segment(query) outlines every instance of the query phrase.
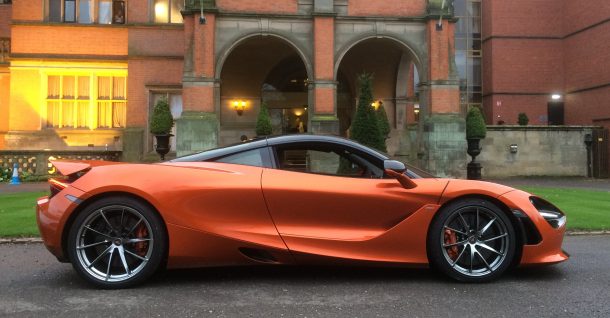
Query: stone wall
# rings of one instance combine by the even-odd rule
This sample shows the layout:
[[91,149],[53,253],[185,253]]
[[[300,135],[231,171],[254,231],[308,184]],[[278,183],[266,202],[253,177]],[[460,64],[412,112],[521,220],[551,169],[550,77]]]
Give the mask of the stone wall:
[[[523,176],[587,176],[587,154],[584,139],[586,134],[590,134],[594,127],[588,126],[508,126],[488,126],[487,136],[481,143],[482,151],[476,160],[482,164],[482,175],[484,179]],[[517,153],[511,152],[511,145],[517,145]]]

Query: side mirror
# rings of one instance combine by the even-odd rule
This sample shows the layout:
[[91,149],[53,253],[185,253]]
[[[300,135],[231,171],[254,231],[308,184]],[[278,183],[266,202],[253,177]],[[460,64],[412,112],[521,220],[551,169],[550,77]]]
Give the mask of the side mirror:
[[401,174],[405,172],[407,170],[406,166],[402,162],[394,160],[385,160],[384,163],[384,170],[391,170]]
[[401,162],[393,160],[385,160],[384,163],[384,170],[387,175],[397,179],[398,182],[406,189],[414,189],[418,185],[414,182],[404,173],[407,169],[405,165]]

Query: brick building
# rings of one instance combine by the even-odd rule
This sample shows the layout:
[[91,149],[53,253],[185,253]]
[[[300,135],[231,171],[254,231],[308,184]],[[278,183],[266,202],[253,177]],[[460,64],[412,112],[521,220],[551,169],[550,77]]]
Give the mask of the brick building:
[[0,151],[49,151],[101,153],[117,150],[124,160],[140,160],[153,151],[153,138],[148,132],[148,118],[152,107],[159,98],[168,98],[176,121],[173,149],[180,155],[238,141],[241,135],[253,136],[256,116],[262,100],[269,106],[275,133],[293,133],[301,131],[347,135],[357,100],[357,75],[364,71],[374,73],[374,96],[387,111],[393,129],[387,144],[390,153],[442,175],[463,176],[465,152],[463,112],[473,105],[483,106],[489,123],[515,123],[519,112],[527,112],[532,124],[548,124],[549,111],[567,124],[609,125],[610,113],[604,107],[609,99],[609,2],[602,0],[579,2],[564,0],[457,0],[453,1],[433,0],[378,1],[356,0],[287,0],[265,1],[237,0],[24,0],[0,2]]
[[525,112],[530,119],[530,124],[558,124],[610,126],[610,1],[604,0],[575,1],[571,0],[516,0],[510,1],[484,0],[482,9],[483,103],[488,122],[493,123],[500,121],[512,124],[516,123],[518,113]]

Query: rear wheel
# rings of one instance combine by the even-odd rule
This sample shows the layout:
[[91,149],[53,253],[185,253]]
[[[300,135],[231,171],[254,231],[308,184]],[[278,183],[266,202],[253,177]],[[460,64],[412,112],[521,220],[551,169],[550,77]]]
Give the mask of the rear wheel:
[[75,270],[87,281],[99,287],[106,288],[124,288],[140,283],[152,275],[158,269],[166,249],[166,236],[162,221],[159,216],[146,205],[139,201],[129,197],[108,197],[95,202],[83,210],[76,218],[70,230],[67,245],[68,256]]
[[510,221],[503,211],[491,202],[483,199],[471,198],[456,201],[443,208],[434,220],[429,231],[428,244],[430,263],[449,276],[462,282],[483,282],[492,280],[498,277],[509,268],[515,253],[516,241],[515,232]]

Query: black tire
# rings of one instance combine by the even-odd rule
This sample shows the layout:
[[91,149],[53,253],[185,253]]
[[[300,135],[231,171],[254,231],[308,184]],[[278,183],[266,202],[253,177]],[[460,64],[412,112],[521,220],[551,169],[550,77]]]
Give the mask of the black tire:
[[455,201],[442,208],[433,220],[429,230],[427,243],[429,260],[432,266],[450,277],[459,281],[473,283],[486,282],[499,278],[510,266],[515,256],[516,244],[516,234],[511,222],[504,212],[493,203],[485,199],[473,198],[463,198]]
[[125,196],[114,196],[101,199],[92,203],[78,214],[70,229],[66,245],[69,259],[77,273],[88,282],[98,287],[108,289],[117,289],[130,287],[141,283],[153,275],[161,265],[167,248],[167,237],[163,221],[148,205],[133,198]]

